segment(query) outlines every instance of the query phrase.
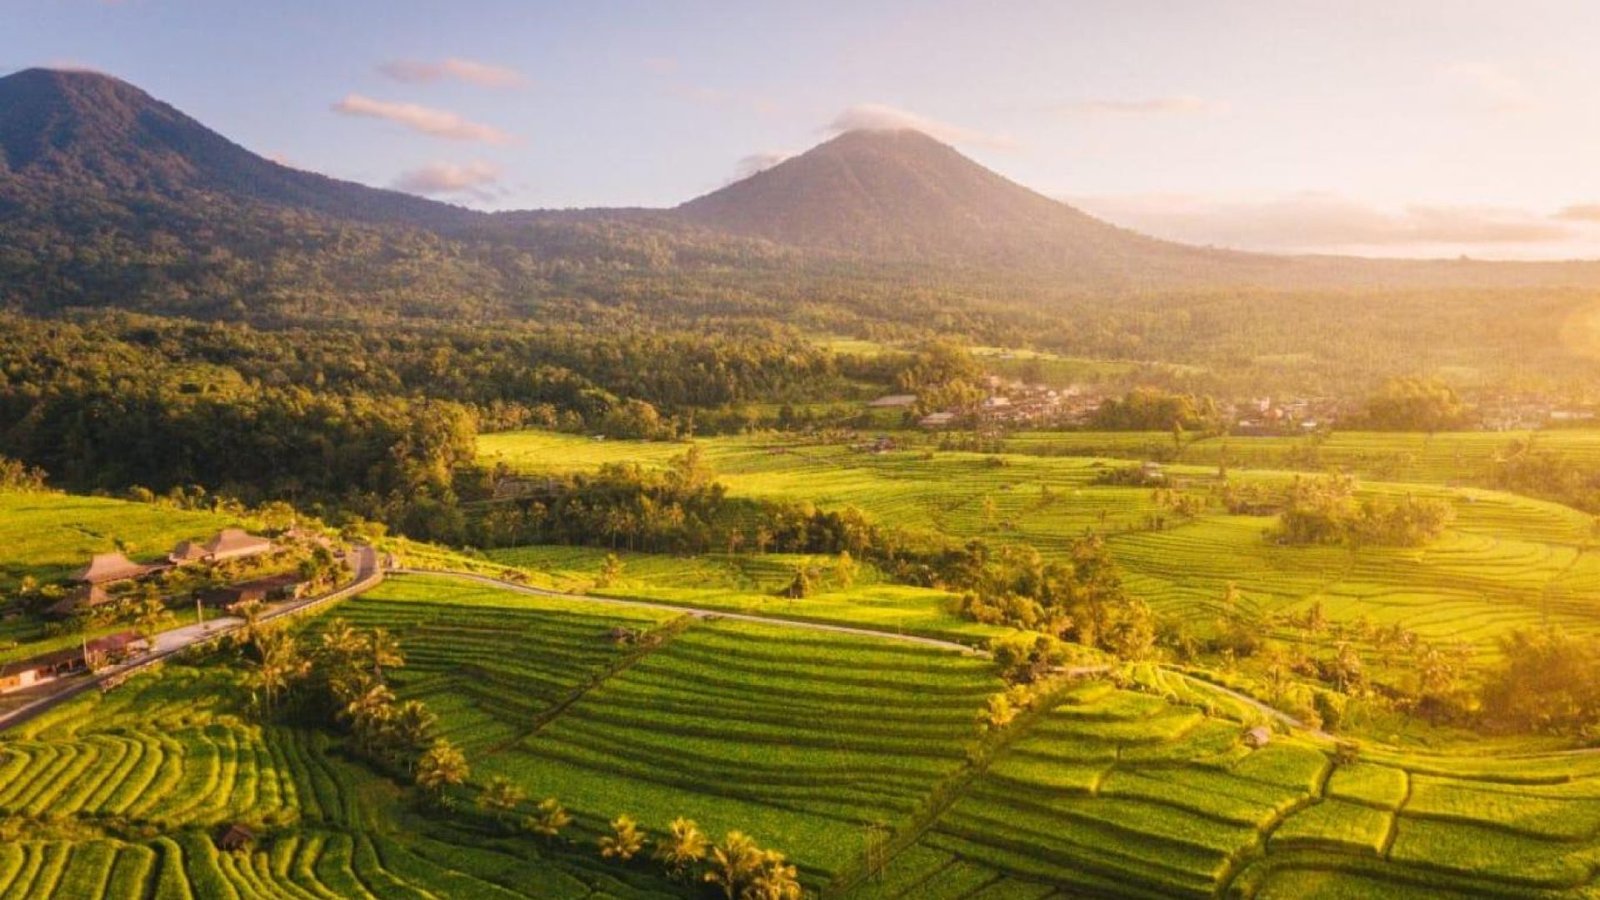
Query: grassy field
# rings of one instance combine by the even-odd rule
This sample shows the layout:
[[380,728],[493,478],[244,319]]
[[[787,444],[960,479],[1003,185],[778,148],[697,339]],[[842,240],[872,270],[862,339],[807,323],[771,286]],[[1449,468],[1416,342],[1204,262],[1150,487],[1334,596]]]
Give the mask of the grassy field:
[[[1103,457],[1017,452],[994,455],[910,450],[875,456],[838,445],[815,445],[757,438],[718,438],[700,442],[720,478],[738,495],[810,501],[824,507],[857,506],[878,522],[932,542],[962,542],[976,536],[995,543],[1026,542],[1051,555],[1090,529],[1106,535],[1134,593],[1168,616],[1203,626],[1215,618],[1230,581],[1238,586],[1245,606],[1261,615],[1299,614],[1320,601],[1332,619],[1400,625],[1431,641],[1467,641],[1484,659],[1495,653],[1495,638],[1513,627],[1547,625],[1588,633],[1600,628],[1600,559],[1592,552],[1593,518],[1564,506],[1501,492],[1447,485],[1441,460],[1456,458],[1440,441],[1450,439],[1489,455],[1503,435],[1383,436],[1399,447],[1408,439],[1433,448],[1426,464],[1438,477],[1411,482],[1365,481],[1364,493],[1434,497],[1450,503],[1457,519],[1442,539],[1419,550],[1281,546],[1264,537],[1270,518],[1228,515],[1216,506],[1187,521],[1159,507],[1149,489],[1096,484],[1117,451],[1153,439],[1146,435],[1083,435],[1071,437],[1096,443],[1067,449],[1105,453]],[[531,472],[586,469],[616,458],[660,463],[683,451],[683,445],[601,442],[542,432],[485,435],[480,442],[483,459]],[[1214,467],[1173,465],[1170,474],[1203,489],[1215,472]],[[1280,482],[1291,476],[1280,468],[1233,472],[1236,481]],[[1581,446],[1578,433],[1551,432],[1571,448]]]
[[[883,578],[872,566],[861,564],[849,587],[841,586],[831,575],[834,557],[784,554],[711,554],[689,557],[623,552],[616,554],[623,563],[622,576],[604,587],[596,587],[608,551],[594,548],[559,546],[529,546],[487,551],[490,561],[532,572],[533,582],[556,589],[652,600],[660,602],[781,618],[856,626],[979,644],[1008,629],[983,625],[959,616],[956,597],[948,592],[896,584]],[[800,566],[823,572],[821,589],[801,601],[778,596]]]
[[[160,560],[182,539],[208,538],[221,528],[241,523],[227,515],[104,498],[78,496],[49,492],[0,492],[0,600],[15,592],[24,578],[31,577],[41,584],[57,583],[85,565],[93,554],[121,549],[138,563]],[[75,644],[82,638],[76,633],[47,637],[43,620],[34,616],[17,616],[0,621],[0,662],[35,655]],[[177,610],[179,623],[193,620],[193,609]],[[115,625],[98,631],[118,630]]]
[[1225,459],[1230,468],[1309,469],[1341,468],[1373,479],[1441,484],[1480,482],[1488,478],[1495,459],[1514,442],[1527,442],[1532,450],[1551,452],[1590,466],[1600,465],[1600,430],[1556,429],[1539,431],[1499,432],[1392,433],[1336,432],[1328,436],[1186,437],[1178,450],[1170,433],[1021,432],[1006,437],[1006,450],[1011,453],[1058,456],[1107,456],[1134,459],[1167,459],[1192,465],[1214,467]]

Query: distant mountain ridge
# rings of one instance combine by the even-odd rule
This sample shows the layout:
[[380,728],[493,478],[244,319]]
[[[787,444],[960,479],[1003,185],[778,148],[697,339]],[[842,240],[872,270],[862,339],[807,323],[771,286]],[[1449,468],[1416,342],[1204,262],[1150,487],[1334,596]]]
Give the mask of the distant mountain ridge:
[[0,78],[0,248],[0,305],[39,310],[81,305],[171,309],[233,315],[266,297],[303,311],[315,301],[282,299],[286,282],[297,296],[347,296],[431,315],[466,304],[477,311],[516,306],[528,290],[550,290],[546,276],[605,271],[643,277],[692,268],[717,278],[757,269],[788,284],[797,270],[832,278],[845,263],[852,277],[881,285],[953,277],[984,292],[997,281],[1047,290],[1183,289],[1224,285],[1287,288],[1465,285],[1600,284],[1600,263],[1502,263],[1277,256],[1188,246],[1122,229],[1011,181],[923,133],[908,130],[848,131],[771,168],[670,209],[531,210],[487,213],[286,167],[251,152],[127,82],[92,72],[30,69]]
[[280,165],[240,147],[188,116],[124,81],[98,73],[30,68],[0,79],[0,178],[47,178],[58,187],[110,193],[151,193],[172,198],[188,192],[213,193],[364,222],[396,222],[433,227],[459,225],[483,214],[394,191],[372,188]]
[[1113,226],[1004,178],[931,137],[915,130],[847,131],[810,150],[738,182],[679,206],[676,211],[688,220],[719,231],[765,238],[779,243],[862,254],[963,262],[1034,263],[1100,267],[1142,261],[1199,260],[1224,254],[1162,241]]

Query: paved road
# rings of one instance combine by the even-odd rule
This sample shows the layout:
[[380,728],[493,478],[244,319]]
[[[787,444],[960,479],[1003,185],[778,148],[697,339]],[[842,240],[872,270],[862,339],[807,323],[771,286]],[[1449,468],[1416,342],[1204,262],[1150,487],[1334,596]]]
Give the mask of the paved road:
[[[244,620],[236,617],[223,617],[168,630],[155,635],[147,651],[120,664],[107,667],[87,677],[72,678],[54,682],[58,687],[40,698],[0,716],[0,731],[16,726],[92,689],[109,679],[152,666],[188,648],[218,639],[244,625]],[[354,551],[356,570],[354,579],[345,586],[327,594],[296,601],[273,609],[261,616],[261,621],[270,621],[309,610],[369,590],[382,581],[383,576],[377,552],[369,546],[359,544]]]

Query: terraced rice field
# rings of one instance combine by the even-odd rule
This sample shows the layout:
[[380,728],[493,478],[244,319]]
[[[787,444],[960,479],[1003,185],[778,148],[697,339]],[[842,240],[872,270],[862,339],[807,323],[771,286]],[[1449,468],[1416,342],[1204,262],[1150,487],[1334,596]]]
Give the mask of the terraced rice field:
[[1480,482],[1488,477],[1495,457],[1515,441],[1527,441],[1534,450],[1551,452],[1591,467],[1600,465],[1600,431],[1581,429],[1556,429],[1544,431],[1411,433],[1377,432],[1336,432],[1325,437],[1293,436],[1188,438],[1175,456],[1171,433],[1033,432],[1019,433],[1006,438],[1007,452],[1030,455],[1103,456],[1131,459],[1169,458],[1183,464],[1214,467],[1225,457],[1230,468],[1301,469],[1343,468],[1373,479],[1443,484]]
[[[680,890],[647,874],[606,868],[586,854],[452,828],[450,823],[425,820],[397,803],[397,788],[342,758],[335,739],[319,731],[252,724],[241,719],[242,693],[228,670],[172,667],[157,675],[142,676],[106,696],[77,701],[0,738],[0,857],[0,896],[22,898],[151,897],[155,898],[504,897],[528,896],[649,898],[680,895]],[[216,830],[236,821],[249,822],[259,837],[249,851],[219,852],[212,840]]]
[[1075,689],[995,759],[905,853],[857,891],[863,897],[991,896],[1043,897],[1058,889],[1098,896],[1159,897],[1234,895],[1251,897],[1528,896],[1591,896],[1600,842],[1600,761],[1592,757],[1532,757],[1508,768],[1501,759],[1375,755],[1339,767],[1324,747],[1282,734],[1264,748],[1250,751],[1239,742],[1241,723],[1172,700],[1091,683]]
[[[530,572],[532,582],[551,589],[627,597],[778,618],[867,627],[978,644],[1003,631],[962,617],[957,611],[958,597],[948,592],[898,584],[886,580],[870,565],[857,562],[855,575],[847,588],[834,578],[835,557],[820,555],[768,554],[708,554],[696,557],[620,552],[616,554],[623,562],[622,576],[603,587],[596,586],[608,552],[602,549],[551,545],[507,548],[487,552],[490,560]],[[810,567],[821,574],[817,591],[800,602],[777,596],[792,580],[797,567]]]
[[[571,846],[488,830],[471,814],[423,812],[403,801],[398,787],[343,757],[337,738],[316,730],[246,721],[237,671],[221,660],[142,676],[108,695],[80,699],[0,738],[0,835],[0,895],[187,898],[322,897],[699,897],[644,866],[600,861],[591,842],[607,820],[626,811],[657,832],[675,815],[693,816],[711,833],[737,828],[790,853],[812,890],[859,898],[1209,897],[1428,896],[1444,891],[1500,896],[1590,896],[1600,851],[1600,755],[1505,757],[1431,756],[1373,749],[1340,766],[1326,745],[1282,733],[1256,751],[1240,742],[1254,710],[1178,673],[1140,666],[1126,690],[1101,682],[1074,683],[1000,733],[980,738],[974,715],[1000,683],[984,659],[881,639],[520,594],[447,579],[402,576],[336,610],[340,618],[396,632],[410,662],[393,673],[402,696],[423,696],[467,749],[475,785],[504,774],[536,798],[555,794],[577,815]],[[243,819],[259,831],[248,851],[216,851],[213,829]],[[865,873],[866,849],[876,822],[890,839],[882,873]],[[655,638],[618,646],[608,636],[619,625]]]
[[[778,445],[752,438],[713,439],[702,443],[720,478],[737,494],[814,502],[823,507],[857,506],[880,523],[935,542],[1024,541],[1051,555],[1090,529],[1106,535],[1133,591],[1168,616],[1204,625],[1215,618],[1229,582],[1237,584],[1246,606],[1262,614],[1302,612],[1319,601],[1333,620],[1396,623],[1432,641],[1467,640],[1484,659],[1495,654],[1495,638],[1512,627],[1550,625],[1582,633],[1600,630],[1600,555],[1592,551],[1593,518],[1566,507],[1500,492],[1443,485],[1453,460],[1489,455],[1510,437],[1477,433],[1455,435],[1336,435],[1326,444],[1417,446],[1420,483],[1367,481],[1362,490],[1371,494],[1413,494],[1444,499],[1453,505],[1457,518],[1445,537],[1422,550],[1278,546],[1265,537],[1271,518],[1228,515],[1215,508],[1188,522],[1159,507],[1149,489],[1097,485],[1095,479],[1112,460],[1071,456],[899,452],[877,456],[839,446]],[[486,435],[480,443],[485,458],[538,472],[599,465],[582,439],[539,432]],[[1061,437],[1086,444],[1065,449],[1111,454],[1152,436],[1084,433]],[[1595,433],[1544,432],[1536,438],[1577,453]],[[1216,470],[1171,466],[1172,475],[1203,486]],[[636,444],[646,460],[681,452],[679,445]],[[1234,472],[1235,479],[1281,481],[1286,472]],[[1584,451],[1600,462],[1600,439]],[[602,442],[606,454],[617,454],[621,442]],[[1166,527],[1149,527],[1158,515]]]

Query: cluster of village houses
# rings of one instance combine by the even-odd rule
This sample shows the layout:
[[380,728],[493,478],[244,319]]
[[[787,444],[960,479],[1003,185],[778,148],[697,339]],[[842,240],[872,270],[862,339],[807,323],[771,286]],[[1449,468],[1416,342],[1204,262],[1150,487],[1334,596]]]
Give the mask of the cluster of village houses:
[[[935,430],[975,423],[989,425],[1082,427],[1091,424],[1098,409],[1113,396],[1093,388],[1075,385],[1060,389],[990,376],[988,381],[989,393],[977,410],[967,415],[949,410],[929,411],[917,421],[921,428]],[[1218,402],[1218,410],[1232,434],[1246,436],[1309,433],[1332,427],[1350,409],[1350,403],[1327,397],[1252,397]],[[1475,407],[1480,429],[1490,431],[1523,430],[1586,424],[1600,419],[1595,409],[1579,406],[1562,406],[1537,396],[1495,396],[1482,398]],[[913,394],[890,394],[868,402],[868,408],[909,410],[917,405],[918,397]]]
[[[110,588],[177,568],[194,565],[216,564],[265,556],[279,549],[272,541],[237,528],[227,528],[203,543],[181,541],[162,562],[139,564],[120,552],[95,553],[87,565],[68,579],[75,587],[60,601],[45,610],[48,616],[64,619],[116,600]],[[127,631],[82,642],[79,646],[0,665],[0,693],[16,690],[119,660],[148,648],[144,639],[134,631]],[[197,592],[196,599],[206,606],[232,611],[244,602],[298,599],[308,585],[295,573],[265,577]]]

